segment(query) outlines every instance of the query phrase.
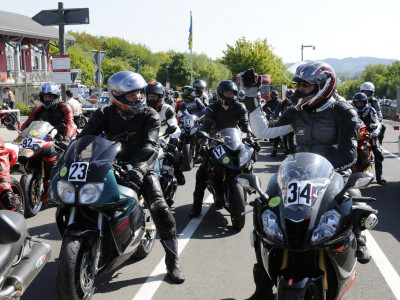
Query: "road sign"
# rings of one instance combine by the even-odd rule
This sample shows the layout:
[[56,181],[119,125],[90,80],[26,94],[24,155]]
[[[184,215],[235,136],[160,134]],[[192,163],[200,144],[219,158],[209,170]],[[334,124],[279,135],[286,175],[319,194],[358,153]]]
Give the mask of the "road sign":
[[98,70],[96,72],[95,70],[94,77],[94,81],[95,81],[97,85],[101,85],[103,83],[104,79],[104,75],[102,71]]
[[106,55],[106,51],[103,51],[91,50],[92,55],[94,59],[95,65],[96,70],[100,70],[102,64]]
[[94,105],[95,104],[97,103],[97,99],[98,99],[96,95],[91,95],[89,99],[89,102]]
[[[89,8],[77,8],[73,9],[63,9],[64,15],[64,22],[61,24],[68,25],[89,24]],[[58,15],[59,9],[52,10],[43,10],[31,18],[35,21],[44,26],[49,26],[60,25],[59,22]]]

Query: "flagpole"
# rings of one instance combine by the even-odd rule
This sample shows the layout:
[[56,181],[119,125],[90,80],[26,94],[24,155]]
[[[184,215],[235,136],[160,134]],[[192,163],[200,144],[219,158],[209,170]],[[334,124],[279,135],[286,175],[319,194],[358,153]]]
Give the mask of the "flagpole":
[[190,85],[194,84],[193,83],[193,63],[192,54],[193,36],[192,18],[192,11],[190,11],[190,20],[189,37],[189,47],[190,51],[191,67],[191,74]]
[[192,53],[192,49],[190,49],[191,64],[191,87],[193,84],[193,64]]

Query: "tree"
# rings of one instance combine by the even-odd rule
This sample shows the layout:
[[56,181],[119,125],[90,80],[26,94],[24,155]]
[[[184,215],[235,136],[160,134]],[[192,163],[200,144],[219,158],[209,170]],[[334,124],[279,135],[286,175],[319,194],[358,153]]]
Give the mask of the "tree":
[[277,83],[282,83],[288,80],[284,78],[283,74],[286,69],[281,58],[280,58],[273,53],[271,48],[268,44],[266,39],[261,40],[257,40],[254,42],[248,41],[243,37],[236,41],[235,46],[227,45],[227,50],[223,51],[224,55],[219,61],[221,63],[225,65],[235,77],[237,74],[250,68],[254,68],[257,73],[262,74],[270,74],[272,82]]
[[165,85],[166,81],[167,72],[166,70],[166,66],[169,65],[169,70],[168,70],[170,85],[172,87],[182,86],[186,85],[190,85],[190,66],[189,55],[181,53],[175,53],[171,58],[171,63],[169,64],[166,62],[160,65],[160,67],[156,75],[158,81]]

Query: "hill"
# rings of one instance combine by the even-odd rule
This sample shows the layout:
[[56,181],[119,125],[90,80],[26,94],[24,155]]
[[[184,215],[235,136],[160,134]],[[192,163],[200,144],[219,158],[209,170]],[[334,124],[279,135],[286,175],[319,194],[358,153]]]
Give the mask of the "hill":
[[332,58],[328,58],[323,60],[333,67],[336,73],[359,73],[363,71],[367,65],[373,65],[382,64],[389,65],[393,63],[397,59],[389,59],[369,57],[360,57],[356,58],[348,57],[349,58],[338,59]]

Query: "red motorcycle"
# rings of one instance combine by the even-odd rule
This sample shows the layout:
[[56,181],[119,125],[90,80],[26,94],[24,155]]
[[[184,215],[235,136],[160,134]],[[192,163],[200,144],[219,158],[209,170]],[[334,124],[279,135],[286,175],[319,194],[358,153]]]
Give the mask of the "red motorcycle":
[[372,166],[374,161],[374,159],[371,142],[370,138],[371,134],[367,129],[366,125],[362,124],[360,128],[358,137],[357,156],[357,162],[353,165],[352,170],[353,173],[360,172],[370,172]]

